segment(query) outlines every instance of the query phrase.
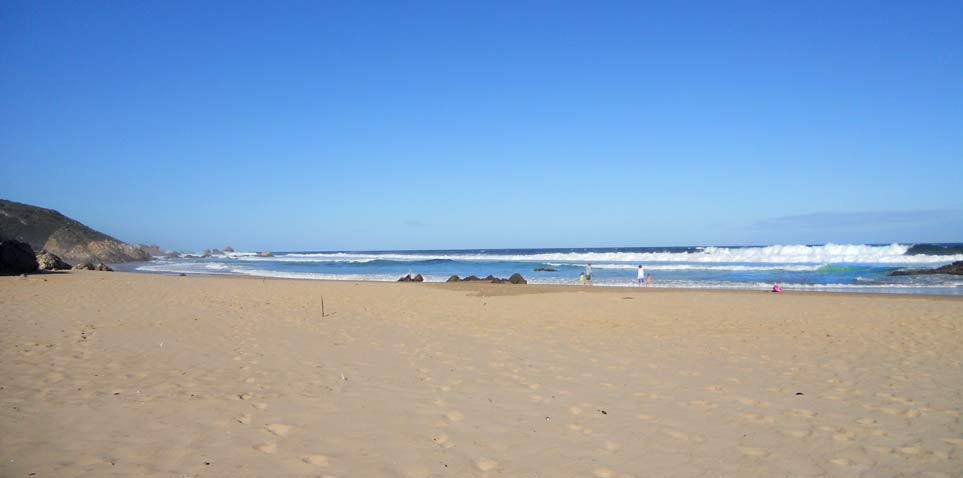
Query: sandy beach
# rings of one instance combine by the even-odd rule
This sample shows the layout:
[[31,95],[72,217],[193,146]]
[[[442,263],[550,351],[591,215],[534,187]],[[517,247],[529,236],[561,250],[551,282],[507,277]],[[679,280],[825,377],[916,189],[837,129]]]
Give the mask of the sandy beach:
[[801,477],[950,477],[963,475],[963,300],[943,297],[689,291],[468,284],[415,284],[272,280],[232,277],[187,277],[85,271],[0,278],[0,476],[119,476],[526,477]]

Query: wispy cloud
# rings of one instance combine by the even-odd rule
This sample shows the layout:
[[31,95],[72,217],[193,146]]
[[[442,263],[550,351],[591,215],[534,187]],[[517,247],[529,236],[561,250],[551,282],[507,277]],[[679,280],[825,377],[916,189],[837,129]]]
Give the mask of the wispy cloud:
[[930,210],[876,211],[852,212],[821,212],[799,215],[784,216],[760,220],[753,224],[751,228],[765,230],[796,229],[839,229],[857,227],[882,227],[886,228],[943,224],[950,222],[963,221],[963,209],[932,209]]

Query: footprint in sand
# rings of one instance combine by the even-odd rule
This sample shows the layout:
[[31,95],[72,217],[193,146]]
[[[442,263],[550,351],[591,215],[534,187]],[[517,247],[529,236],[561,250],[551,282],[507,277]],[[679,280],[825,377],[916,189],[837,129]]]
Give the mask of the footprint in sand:
[[740,397],[735,400],[745,405],[757,407],[765,407],[770,406],[768,402],[762,400],[758,400],[746,397]]
[[700,442],[704,440],[704,438],[698,435],[691,435],[687,433],[681,431],[675,430],[667,429],[662,431],[662,433],[668,436],[678,440],[685,441],[691,441],[689,440]]
[[655,417],[651,415],[644,414],[641,414],[637,415],[637,418],[643,421],[647,421],[651,422],[652,421],[656,421],[656,417]]
[[738,448],[739,452],[745,455],[753,457],[766,457],[769,453],[768,451],[762,448],[756,447],[740,446]]
[[475,461],[475,465],[478,470],[485,472],[490,471],[494,469],[499,465],[497,461],[485,458],[482,458]]
[[840,442],[850,442],[855,440],[855,433],[841,430],[833,434],[833,439]]
[[288,425],[275,423],[264,426],[266,430],[280,437],[285,437],[289,434],[292,429],[292,427]]
[[264,403],[255,403],[251,405],[258,410],[263,410],[269,407],[268,406],[268,405]]
[[615,476],[615,474],[612,470],[605,468],[597,468],[593,470],[593,475],[599,478],[611,478]]
[[457,411],[450,411],[445,414],[445,416],[449,421],[456,422],[460,421],[464,419],[464,415],[461,413]]
[[301,460],[305,463],[318,466],[325,467],[329,467],[329,460],[327,456],[319,454],[305,455]]
[[774,417],[753,413],[742,414],[742,418],[743,418],[753,423],[760,424],[771,424],[775,422]]
[[795,438],[803,438],[811,435],[812,431],[808,429],[786,429],[781,431],[781,433],[787,436]]
[[944,442],[958,446],[963,446],[963,438],[944,438],[943,440]]
[[443,448],[450,448],[454,446],[454,444],[450,443],[450,438],[445,434],[441,433],[432,437],[432,441]]
[[792,409],[786,412],[787,415],[805,418],[813,418],[818,414],[812,410],[804,409]]
[[250,414],[244,414],[235,418],[235,419],[238,423],[245,424],[245,425],[250,424],[252,417]]
[[268,454],[275,454],[277,451],[277,447],[275,443],[269,442],[260,443],[253,446],[254,449],[262,452]]
[[700,408],[706,410],[716,409],[719,405],[708,401],[699,400],[688,401],[688,405]]

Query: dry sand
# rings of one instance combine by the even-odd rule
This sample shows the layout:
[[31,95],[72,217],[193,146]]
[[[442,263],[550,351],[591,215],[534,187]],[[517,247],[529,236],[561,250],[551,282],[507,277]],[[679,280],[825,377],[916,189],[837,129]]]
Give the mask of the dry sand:
[[117,273],[75,272],[0,279],[0,476],[231,476],[450,477],[473,476],[606,477],[963,476],[963,300],[940,298],[604,289],[467,284],[450,285],[266,280],[231,277],[183,277]]

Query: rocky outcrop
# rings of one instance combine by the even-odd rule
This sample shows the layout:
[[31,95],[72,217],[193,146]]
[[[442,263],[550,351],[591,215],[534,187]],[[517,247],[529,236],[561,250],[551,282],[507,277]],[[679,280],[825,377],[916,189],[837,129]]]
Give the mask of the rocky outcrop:
[[445,282],[486,282],[494,284],[510,283],[513,284],[527,284],[527,280],[525,280],[521,274],[516,273],[508,278],[499,278],[492,275],[489,275],[484,278],[480,278],[474,275],[469,276],[461,279],[457,275],[453,275]]
[[406,274],[406,275],[400,278],[397,282],[423,282],[424,280],[423,276],[420,274],[414,275],[416,276],[411,276],[410,274]]
[[47,251],[42,251],[36,255],[37,262],[40,270],[50,271],[65,270],[69,270],[72,266],[64,261],[59,257]]
[[940,274],[963,275],[963,261],[958,261],[951,264],[936,268],[930,269],[900,270],[894,271],[889,274],[891,276],[908,276],[919,275]]
[[80,270],[101,271],[105,271],[110,272],[114,270],[103,263],[99,263],[95,266],[90,262],[84,262],[74,266],[72,270]]
[[161,253],[159,247],[126,243],[91,228],[56,211],[10,201],[0,200],[0,240],[15,240],[27,243],[35,250],[45,250],[68,261],[115,262],[147,261],[152,259],[152,255]]
[[527,284],[527,280],[525,280],[522,275],[518,273],[514,273],[508,280],[508,282],[512,284]]
[[227,246],[223,248],[223,252],[228,253],[232,253],[236,251],[230,246]]
[[180,253],[176,251],[168,251],[164,256],[165,259],[177,259],[182,257]]
[[273,253],[272,253],[269,251],[263,251],[256,254],[260,257],[273,257]]
[[534,272],[557,272],[557,269],[551,268],[544,268],[541,267],[533,269]]
[[0,275],[17,275],[31,273],[38,271],[38,262],[32,248],[28,243],[12,240],[0,241]]

